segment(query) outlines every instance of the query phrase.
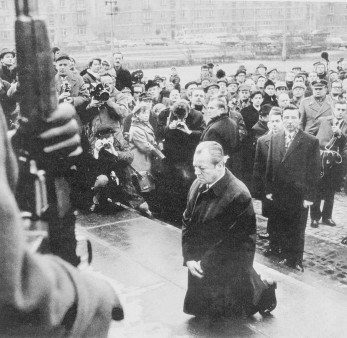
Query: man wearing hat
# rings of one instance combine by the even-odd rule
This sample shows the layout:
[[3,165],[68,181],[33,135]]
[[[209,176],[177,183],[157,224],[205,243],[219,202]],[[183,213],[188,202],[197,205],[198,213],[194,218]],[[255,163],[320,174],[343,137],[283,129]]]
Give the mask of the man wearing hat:
[[259,75],[266,76],[267,67],[262,64],[259,64],[257,68],[256,69],[256,74]]
[[292,70],[295,74],[295,75],[301,71],[303,69],[299,66],[296,66],[292,68]]
[[274,83],[276,83],[278,79],[278,72],[277,68],[274,68],[270,69],[267,73],[268,79],[272,81]]
[[327,95],[327,81],[319,79],[312,83],[313,95],[302,100],[299,110],[301,115],[300,126],[301,129],[315,136],[317,134],[321,118],[323,117],[332,116],[333,112],[333,104],[331,100]]
[[11,83],[15,81],[16,78],[16,74],[13,68],[14,62],[15,53],[7,48],[3,48],[0,52],[0,66],[1,64],[0,71],[0,78],[6,81],[11,84]]
[[224,78],[222,78],[217,80],[217,84],[219,85],[219,94],[220,94],[226,97],[227,101],[229,101],[229,94],[227,88],[228,83],[226,79]]
[[182,95],[182,99],[186,99],[184,100],[190,101],[191,94],[194,89],[198,87],[198,83],[195,81],[189,81],[185,86],[185,93]]
[[207,65],[208,67],[209,75],[211,78],[215,78],[214,71],[214,64],[212,63],[208,63]]
[[244,83],[246,78],[246,70],[243,68],[239,68],[236,73],[235,76],[236,82],[237,80],[238,85],[240,85]]
[[241,110],[251,105],[250,99],[251,89],[250,87],[243,84],[238,87],[238,97],[236,102],[233,102],[233,106],[231,108],[232,111],[241,112]]
[[278,103],[277,98],[275,94],[275,85],[273,81],[269,79],[269,80],[266,81],[264,85],[264,99],[262,105],[269,104],[273,105],[271,106],[277,106],[278,108]]
[[288,89],[286,83],[287,82],[282,81],[278,81],[275,83],[275,87],[277,99],[278,99],[279,95],[281,95],[283,93],[288,93]]
[[80,75],[72,73],[70,69],[70,57],[66,54],[62,53],[57,57],[56,62],[57,73],[55,76],[55,84],[59,102],[67,102],[71,104],[76,108],[77,112],[81,115],[82,108],[84,108],[89,100],[89,93],[85,83],[83,79]]
[[233,78],[228,82],[227,89],[229,94],[229,101],[233,99],[235,99],[235,103],[238,97],[237,90],[238,92],[238,85],[237,81]]
[[306,87],[303,83],[297,82],[293,85],[292,92],[293,96],[290,102],[291,104],[296,106],[298,109],[300,106],[301,102],[303,99],[305,94],[306,88]]
[[212,82],[214,83],[210,83],[205,89],[206,94],[207,98],[207,102],[208,100],[208,99],[218,94],[220,87],[218,83]]

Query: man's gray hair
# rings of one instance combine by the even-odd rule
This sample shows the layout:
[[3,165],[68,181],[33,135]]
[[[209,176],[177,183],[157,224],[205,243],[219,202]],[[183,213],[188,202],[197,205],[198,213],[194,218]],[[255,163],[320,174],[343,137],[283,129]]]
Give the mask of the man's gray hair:
[[203,151],[207,150],[211,158],[211,162],[215,165],[221,162],[225,163],[224,162],[224,152],[222,147],[218,142],[214,141],[204,141],[199,144],[196,149],[195,154],[200,155]]

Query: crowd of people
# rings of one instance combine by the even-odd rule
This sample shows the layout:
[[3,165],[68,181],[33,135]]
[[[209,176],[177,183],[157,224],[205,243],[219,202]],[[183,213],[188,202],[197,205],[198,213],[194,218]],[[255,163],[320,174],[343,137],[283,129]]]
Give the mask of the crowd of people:
[[[123,54],[119,51],[106,58],[92,58],[84,70],[76,70],[76,59],[53,47],[56,89],[59,102],[67,102],[75,107],[82,137],[83,155],[79,156],[71,167],[72,196],[76,207],[88,209],[92,212],[111,211],[116,201],[127,204],[148,216],[153,215],[179,223],[186,206],[186,197],[196,174],[193,164],[194,151],[201,141],[217,141],[227,157],[226,167],[247,186],[253,197],[262,200],[263,213],[268,219],[268,232],[259,235],[270,240],[266,254],[279,256],[285,264],[303,271],[302,258],[305,228],[309,209],[312,227],[318,227],[320,218],[325,225],[336,226],[332,216],[335,191],[341,189],[346,172],[347,138],[346,110],[347,60],[340,59],[334,68],[324,59],[315,62],[309,72],[296,67],[285,73],[261,64],[251,72],[241,65],[235,74],[227,74],[219,66],[217,71],[212,63],[202,65],[200,75],[183,85],[176,67],[172,67],[170,77],[158,75],[151,79],[145,78],[142,69],[131,72],[123,66]],[[5,48],[0,53],[0,97],[9,129],[16,129],[20,117],[18,102],[19,87],[15,69],[15,53]]]
[[[84,150],[69,159],[66,174],[71,186],[71,197],[75,208],[86,209],[90,212],[117,212],[117,202],[129,205],[149,217],[156,216],[182,223],[182,240],[184,263],[188,268],[188,288],[184,304],[184,312],[198,316],[208,314],[228,316],[232,313],[245,317],[257,313],[268,314],[276,307],[275,282],[261,279],[253,268],[256,232],[256,220],[251,197],[262,200],[262,215],[268,218],[267,232],[259,235],[270,242],[265,254],[279,257],[282,264],[302,272],[306,222],[310,213],[311,227],[316,228],[322,224],[332,227],[336,225],[332,217],[335,192],[342,188],[346,174],[347,152],[347,117],[346,112],[347,60],[339,59],[334,70],[325,58],[315,63],[309,73],[297,66],[285,74],[261,64],[251,72],[241,65],[235,74],[228,75],[220,67],[217,71],[212,63],[203,65],[196,78],[183,85],[176,67],[172,67],[170,77],[158,75],[151,79],[145,78],[142,69],[131,72],[124,67],[123,53],[117,52],[106,58],[92,58],[85,70],[78,70],[74,58],[53,47],[55,87],[59,104],[63,103],[46,125],[46,131],[37,136],[47,145],[44,151],[68,154],[81,146]],[[112,309],[121,307],[118,298],[110,287],[97,280],[81,277],[72,267],[56,257],[45,258],[30,254],[16,230],[20,225],[18,207],[14,198],[16,175],[15,157],[6,137],[6,124],[15,136],[22,119],[19,102],[23,89],[18,82],[15,52],[5,48],[0,51],[0,103],[5,116],[1,124],[3,130],[0,150],[4,175],[1,185],[5,192],[1,212],[8,222],[3,222],[1,245],[7,256],[13,248],[19,249],[11,257],[13,265],[2,260],[6,304],[20,304],[21,309],[1,311],[1,320],[9,325],[22,322],[21,313],[30,311],[32,301],[49,314],[51,303],[60,304],[51,317],[42,319],[31,329],[33,334],[52,327],[65,332],[98,332],[106,335]],[[87,293],[94,299],[97,306],[85,302]],[[27,329],[27,324],[16,328],[16,332]],[[81,308],[89,316],[80,319]],[[37,292],[37,285],[44,285],[45,289]],[[62,257],[75,266],[78,262]],[[34,297],[44,293],[42,300]],[[53,275],[48,279],[47,271]]]

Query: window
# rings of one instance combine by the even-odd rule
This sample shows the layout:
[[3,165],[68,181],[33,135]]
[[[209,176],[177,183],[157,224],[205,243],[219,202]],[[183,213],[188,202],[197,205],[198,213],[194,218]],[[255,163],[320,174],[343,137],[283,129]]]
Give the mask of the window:
[[66,21],[66,15],[65,14],[61,14],[60,17],[60,21],[61,23],[65,23]]
[[334,14],[334,6],[335,5],[331,4],[329,6],[329,12],[330,14]]
[[144,33],[149,33],[150,31],[150,25],[144,25],[143,27]]
[[79,27],[78,30],[78,35],[82,35],[82,36],[86,35],[86,26],[81,26],[83,27]]
[[143,15],[144,19],[147,20],[151,20],[151,12],[145,12]]
[[208,14],[209,17],[213,17],[213,11],[209,11]]
[[0,1],[0,9],[8,9],[8,2],[4,0],[2,1]]
[[65,0],[60,0],[59,2],[59,6],[60,8],[64,8],[65,6]]
[[86,12],[79,12],[77,15],[77,19],[78,23],[83,23],[85,21],[86,17]]
[[329,17],[329,23],[332,24],[334,22],[333,17]]
[[77,9],[84,9],[85,7],[85,0],[78,0],[77,3]]
[[67,29],[61,29],[61,36],[66,37],[67,35]]
[[1,40],[10,40],[10,35],[11,35],[9,31],[2,31],[1,30],[0,35]]
[[167,4],[167,0],[161,0],[161,6],[166,6]]
[[48,20],[48,24],[50,25],[54,25],[55,21],[54,19],[54,15],[49,15]]

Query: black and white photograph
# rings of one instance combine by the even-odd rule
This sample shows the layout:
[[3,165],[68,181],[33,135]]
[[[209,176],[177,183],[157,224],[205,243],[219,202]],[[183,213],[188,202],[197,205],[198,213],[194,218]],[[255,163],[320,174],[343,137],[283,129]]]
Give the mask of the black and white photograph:
[[104,338],[345,338],[347,329],[347,1],[329,0],[0,0],[0,337],[29,338],[81,337]]

